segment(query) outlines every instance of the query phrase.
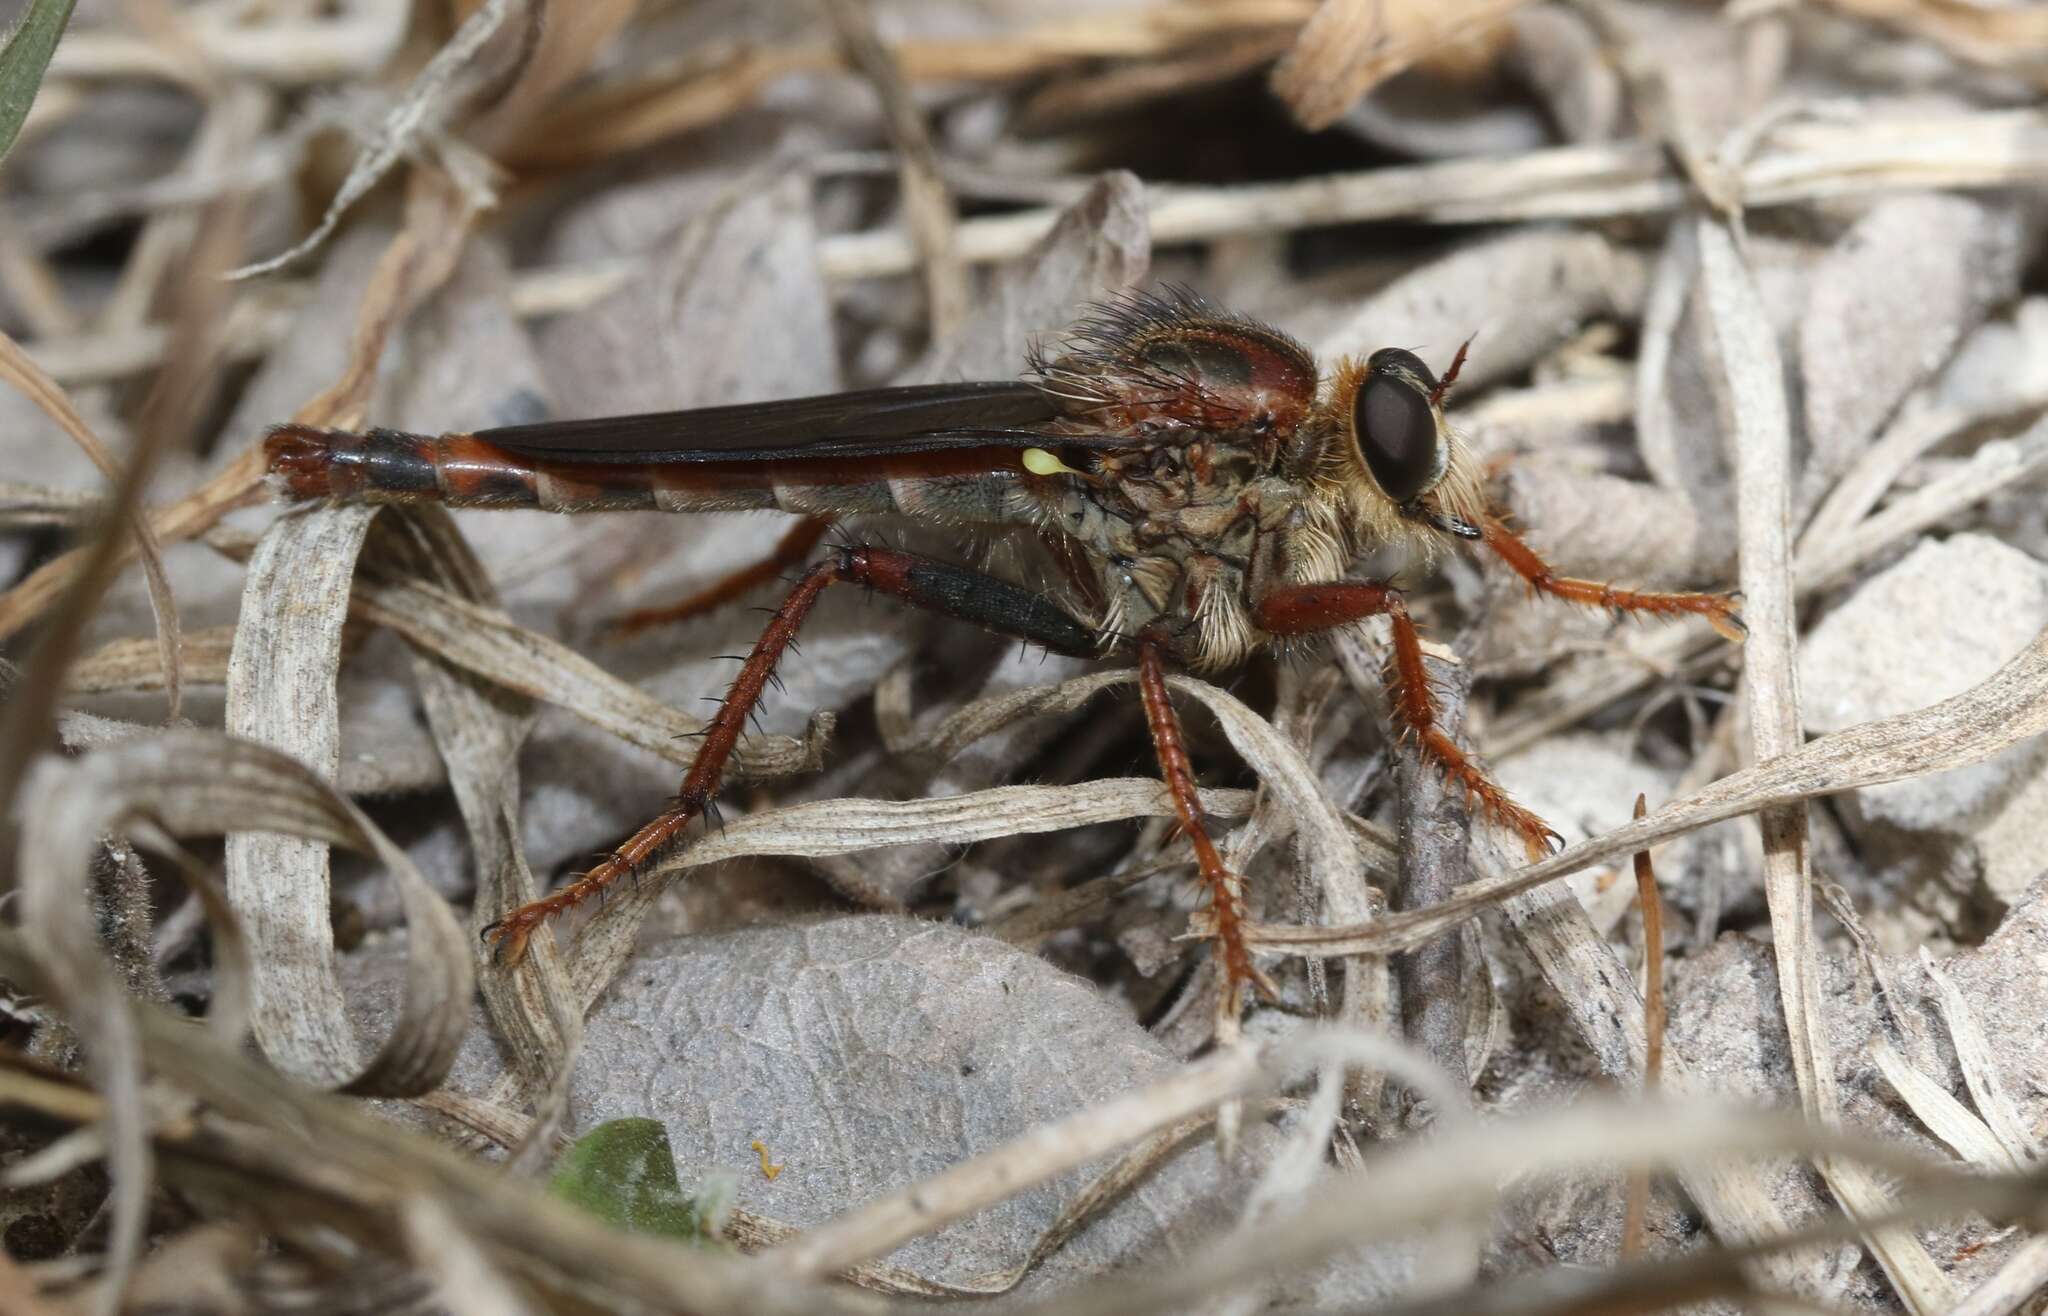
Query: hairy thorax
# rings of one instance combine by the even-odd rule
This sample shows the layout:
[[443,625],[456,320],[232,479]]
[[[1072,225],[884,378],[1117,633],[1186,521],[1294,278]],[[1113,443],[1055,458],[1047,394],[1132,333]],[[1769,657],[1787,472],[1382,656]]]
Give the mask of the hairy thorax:
[[1035,483],[1043,499],[1043,524],[1078,550],[1067,556],[1083,569],[1075,582],[1099,625],[1117,638],[1156,635],[1192,670],[1210,671],[1235,665],[1265,641],[1249,620],[1253,591],[1292,573],[1275,556],[1282,527],[1297,517],[1305,491],[1276,471],[1271,445],[1259,436],[1224,435],[1190,444],[1139,449],[1104,460],[1085,480],[1062,476]]

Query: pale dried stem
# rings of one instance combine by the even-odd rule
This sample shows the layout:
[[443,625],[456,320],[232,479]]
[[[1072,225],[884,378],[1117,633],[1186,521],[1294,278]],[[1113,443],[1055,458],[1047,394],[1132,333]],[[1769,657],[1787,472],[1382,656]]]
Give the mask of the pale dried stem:
[[[1272,184],[1152,188],[1151,237],[1161,246],[1380,219],[1465,224],[1660,213],[1684,206],[1691,191],[1664,153],[1645,143],[1543,149],[1504,159],[1394,167]],[[1738,192],[1751,209],[1825,198],[1927,189],[2021,185],[2048,177],[2048,119],[2035,112],[2011,111],[1852,124],[1804,123],[1782,127],[1735,176]],[[115,337],[33,343],[32,350],[61,381],[103,380],[145,369],[162,359],[164,335],[146,329]],[[514,286],[513,305],[523,315],[557,313],[597,302],[642,274],[637,262],[609,262],[524,273]],[[921,266],[917,244],[906,231],[893,229],[821,237],[818,258],[827,278],[841,283],[913,273]],[[1049,208],[964,220],[955,229],[957,257],[971,266],[1020,258],[1050,230],[1060,212]],[[223,348],[235,360],[267,351],[290,328],[291,318],[280,310],[256,311],[236,303]],[[271,288],[263,293],[266,307],[300,298],[300,293]]]
[[2048,16],[2037,7],[1981,5],[1955,0],[1825,0],[1829,6],[1854,17],[1929,40],[1960,60],[2021,78],[2039,89],[2048,89]]
[[[228,75],[289,87],[371,77],[386,65],[404,36],[411,7],[403,0],[358,0],[333,17],[264,24],[239,22],[227,5],[185,19],[184,29],[212,76]],[[68,33],[50,62],[48,77],[101,82],[111,79],[166,79],[180,82],[194,75],[185,51],[166,48],[162,42],[111,27],[79,28]]]
[[849,62],[871,84],[882,103],[886,123],[900,160],[900,190],[907,227],[920,257],[930,339],[935,343],[946,338],[967,314],[969,289],[965,265],[956,248],[957,217],[950,191],[942,178],[932,137],[894,56],[879,38],[867,0],[828,0],[827,7]]

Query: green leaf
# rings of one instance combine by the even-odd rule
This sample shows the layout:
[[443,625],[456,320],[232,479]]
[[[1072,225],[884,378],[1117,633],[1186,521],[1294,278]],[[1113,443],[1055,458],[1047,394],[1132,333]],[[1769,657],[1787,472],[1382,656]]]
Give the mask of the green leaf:
[[6,156],[11,149],[28,114],[52,54],[73,10],[73,0],[32,0],[21,20],[0,44],[0,160]]
[[730,1181],[710,1181],[692,1195],[680,1188],[669,1137],[660,1121],[644,1118],[624,1118],[601,1124],[577,1140],[561,1157],[549,1185],[549,1192],[616,1226],[629,1230],[701,1242],[715,1238],[717,1223],[733,1191]]

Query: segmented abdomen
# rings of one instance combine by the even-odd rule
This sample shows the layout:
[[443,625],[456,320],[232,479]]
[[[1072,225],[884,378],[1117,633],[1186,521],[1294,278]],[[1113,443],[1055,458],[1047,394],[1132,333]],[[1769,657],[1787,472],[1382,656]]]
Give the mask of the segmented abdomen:
[[1015,522],[1026,510],[1014,494],[1016,451],[972,449],[884,458],[715,462],[689,464],[549,462],[501,449],[469,433],[426,435],[387,430],[340,431],[293,424],[274,427],[265,443],[269,469],[285,493],[299,499],[335,498],[382,502],[433,501],[453,506],[534,508],[567,513],[629,509],[684,511],[779,509],[812,515],[843,516],[870,513],[937,516],[956,521]]

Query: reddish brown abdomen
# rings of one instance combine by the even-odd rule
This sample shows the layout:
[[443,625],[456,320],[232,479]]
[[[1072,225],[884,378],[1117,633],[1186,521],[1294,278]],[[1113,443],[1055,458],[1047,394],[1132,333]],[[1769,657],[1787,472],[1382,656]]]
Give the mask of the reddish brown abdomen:
[[460,507],[532,508],[560,512],[636,509],[689,510],[772,507],[778,504],[766,481],[755,487],[731,487],[714,472],[636,464],[546,462],[502,449],[464,432],[434,436],[381,429],[358,433],[286,424],[273,429],[265,442],[269,468],[290,496],[303,499],[330,498],[378,502],[432,501]]
[[437,501],[451,506],[536,508],[565,513],[627,509],[678,511],[778,509],[809,515],[838,516],[865,513],[927,514],[955,522],[1010,523],[1031,518],[1012,495],[1018,454],[1011,448],[969,448],[856,458],[676,463],[553,462],[507,451],[466,432],[433,436],[386,430],[354,432],[285,424],[272,430],[265,443],[269,469],[289,496],[301,499],[335,498],[379,502]]
[[327,497],[373,501],[443,501],[453,503],[489,502],[517,506],[537,505],[536,471],[504,453],[491,453],[488,460],[450,463],[447,439],[382,429],[358,433],[291,424],[275,427],[265,439],[267,466],[289,495],[302,500]]

